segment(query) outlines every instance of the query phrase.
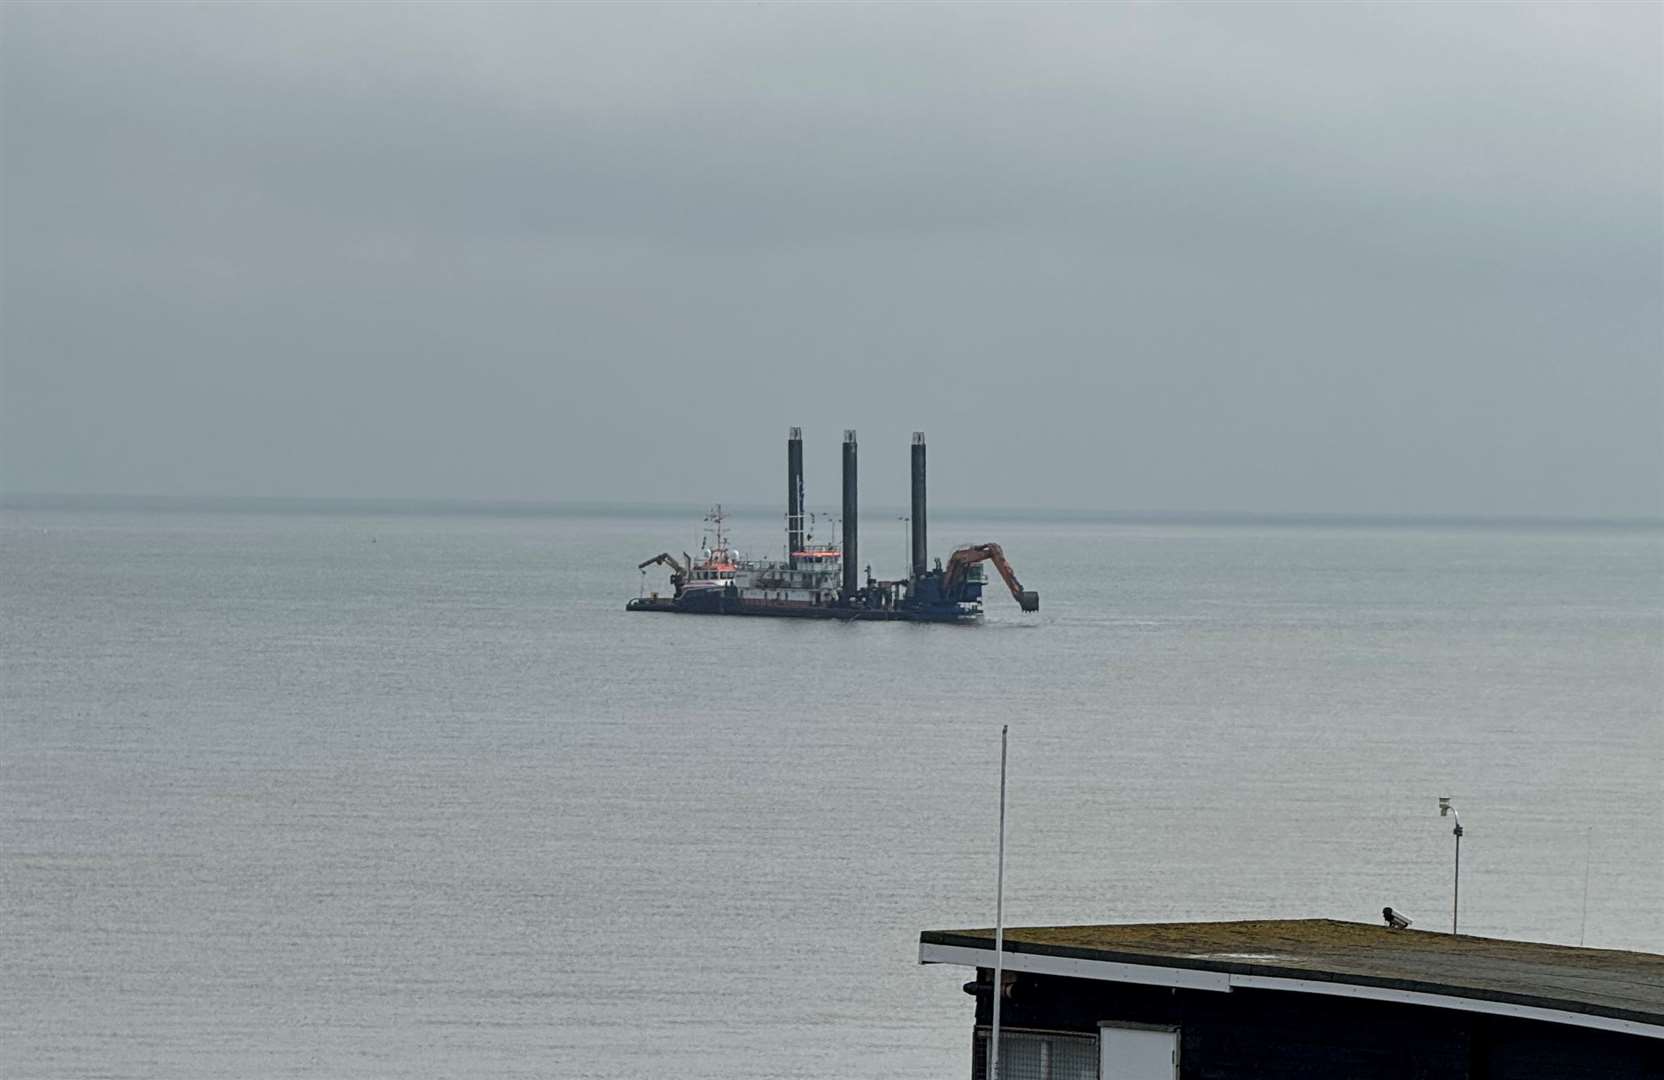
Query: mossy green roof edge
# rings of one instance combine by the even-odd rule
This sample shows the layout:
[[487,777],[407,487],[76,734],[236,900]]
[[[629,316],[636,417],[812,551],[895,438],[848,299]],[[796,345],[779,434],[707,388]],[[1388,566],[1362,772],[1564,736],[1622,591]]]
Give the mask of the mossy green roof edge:
[[[1664,955],[1440,933],[1326,919],[1301,919],[1006,928],[1005,951],[1120,963],[1338,983],[1529,1006],[1664,1026]],[[920,943],[991,949],[993,929],[923,931]]]

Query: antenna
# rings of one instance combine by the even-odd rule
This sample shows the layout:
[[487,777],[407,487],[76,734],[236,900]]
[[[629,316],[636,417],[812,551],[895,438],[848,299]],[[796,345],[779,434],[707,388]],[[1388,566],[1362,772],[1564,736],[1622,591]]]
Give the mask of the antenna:
[[1003,887],[1006,807],[1008,725],[1002,725],[1001,746],[999,822],[996,903],[995,958],[992,1017],[988,1072],[989,1080],[999,1080],[1000,1011],[1003,993]]
[[1586,829],[1586,855],[1581,924],[1580,924],[1579,947],[1584,945],[1586,936],[1590,872],[1592,857],[1592,826]]

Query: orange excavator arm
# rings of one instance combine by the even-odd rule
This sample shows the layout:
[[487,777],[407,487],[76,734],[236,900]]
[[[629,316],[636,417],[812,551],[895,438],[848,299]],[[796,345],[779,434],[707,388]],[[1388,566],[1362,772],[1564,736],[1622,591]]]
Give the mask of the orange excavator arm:
[[993,542],[961,548],[953,553],[945,570],[944,588],[950,590],[960,581],[971,566],[984,561],[992,561],[1022,610],[1030,612],[1039,610],[1038,593],[1023,590],[1000,545]]

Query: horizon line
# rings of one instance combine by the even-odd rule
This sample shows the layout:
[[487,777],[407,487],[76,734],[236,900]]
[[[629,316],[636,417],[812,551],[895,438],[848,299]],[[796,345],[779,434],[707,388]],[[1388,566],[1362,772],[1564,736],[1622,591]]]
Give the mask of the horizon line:
[[[450,496],[359,496],[4,492],[0,494],[0,509],[27,510],[64,509],[222,509],[320,511],[356,509],[369,512],[414,513],[443,511],[480,514],[567,515],[579,513],[641,516],[704,515],[710,504],[671,501],[526,498],[481,498]],[[1664,527],[1664,515],[1628,514],[1557,514],[1553,513],[1350,510],[1294,510],[1006,506],[972,508],[951,505],[931,508],[932,517],[1009,519],[1027,516],[1051,520],[1250,523],[1318,523],[1556,525]],[[778,508],[757,503],[722,504],[730,512],[742,517],[776,516]],[[868,513],[905,516],[906,504],[870,506]]]

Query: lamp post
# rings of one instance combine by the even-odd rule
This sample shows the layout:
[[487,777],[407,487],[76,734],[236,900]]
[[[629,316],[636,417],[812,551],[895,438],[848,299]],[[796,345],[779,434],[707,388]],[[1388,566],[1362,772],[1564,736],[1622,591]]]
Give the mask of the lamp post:
[[1459,907],[1459,890],[1460,846],[1463,830],[1457,810],[1452,804],[1449,797],[1438,797],[1440,817],[1450,816],[1455,819],[1453,834],[1455,838],[1455,861],[1453,879],[1452,935],[1457,934]]

